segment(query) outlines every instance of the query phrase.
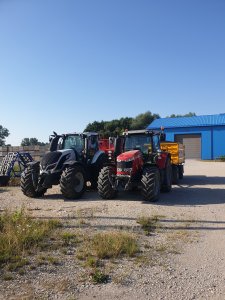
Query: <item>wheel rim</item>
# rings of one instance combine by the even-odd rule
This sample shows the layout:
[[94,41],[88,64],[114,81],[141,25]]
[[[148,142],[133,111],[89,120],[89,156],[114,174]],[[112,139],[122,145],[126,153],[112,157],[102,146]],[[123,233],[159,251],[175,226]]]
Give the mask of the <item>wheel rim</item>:
[[75,183],[74,190],[78,193],[82,191],[84,184],[84,177],[82,173],[80,172],[79,172],[75,174]]

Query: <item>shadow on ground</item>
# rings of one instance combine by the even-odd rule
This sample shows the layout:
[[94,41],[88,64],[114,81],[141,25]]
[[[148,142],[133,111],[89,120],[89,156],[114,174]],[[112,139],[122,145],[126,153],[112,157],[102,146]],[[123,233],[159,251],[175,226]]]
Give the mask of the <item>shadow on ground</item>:
[[[140,201],[144,203],[154,205],[181,206],[205,205],[212,204],[221,204],[225,203],[225,177],[213,177],[201,176],[186,176],[181,180],[179,185],[173,185],[172,191],[168,193],[161,193],[158,201],[153,203],[143,201],[140,191],[123,191],[119,192],[116,199],[119,201]],[[105,201],[109,202],[111,200],[102,200],[98,194],[96,190],[87,190],[83,196],[79,199],[74,200],[70,200],[63,198],[62,194],[58,193],[54,194],[46,193],[43,198],[38,198],[39,201],[53,200],[57,200],[76,203],[82,201],[86,202],[101,201]]]

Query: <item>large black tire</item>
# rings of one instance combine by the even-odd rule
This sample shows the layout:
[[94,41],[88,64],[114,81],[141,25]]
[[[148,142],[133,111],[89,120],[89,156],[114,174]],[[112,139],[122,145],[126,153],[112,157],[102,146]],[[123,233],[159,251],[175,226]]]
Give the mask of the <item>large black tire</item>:
[[110,181],[113,181],[112,175],[114,174],[114,168],[110,166],[105,166],[107,167],[103,167],[99,174],[98,181],[98,192],[101,198],[106,199],[111,199],[115,198],[117,193],[115,189],[114,190]]
[[177,185],[179,181],[178,166],[174,165],[172,167],[172,183],[176,185]]
[[24,194],[25,195],[29,197],[34,198],[42,197],[46,191],[48,189],[44,189],[41,191],[36,191],[34,186],[34,182],[37,183],[38,181],[38,177],[39,173],[38,170],[32,168],[28,166],[23,172],[21,175],[21,179],[20,183],[21,189]]
[[106,162],[107,158],[105,154],[102,154],[97,160],[97,161],[93,166],[91,172],[91,181],[90,179],[91,184],[91,188],[93,189],[97,189],[98,185],[98,180],[99,174],[101,170]]
[[86,179],[85,172],[82,166],[76,165],[75,166],[69,167],[66,168],[61,175],[60,184],[61,191],[64,197],[68,199],[75,199],[80,198],[85,191],[86,187]]
[[179,179],[183,179],[184,168],[183,165],[179,165],[178,167]]
[[163,192],[170,192],[172,187],[172,170],[171,161],[169,157],[166,162],[166,167],[165,165],[163,180],[161,190]]
[[154,202],[158,200],[159,199],[160,189],[160,174],[158,168],[154,167],[146,167],[143,172],[143,174],[141,180],[141,190],[144,200]]

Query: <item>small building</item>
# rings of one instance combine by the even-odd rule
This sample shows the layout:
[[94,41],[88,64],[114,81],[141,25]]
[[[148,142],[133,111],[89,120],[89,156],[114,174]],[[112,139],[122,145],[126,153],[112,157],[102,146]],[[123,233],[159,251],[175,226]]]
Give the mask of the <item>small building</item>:
[[208,160],[216,159],[220,157],[225,155],[225,114],[219,114],[215,115],[206,115],[189,117],[167,118],[162,118],[154,120],[146,129],[159,130],[163,127],[166,134],[166,140],[171,141],[180,142],[185,145],[185,152],[186,158],[192,158],[197,159]]

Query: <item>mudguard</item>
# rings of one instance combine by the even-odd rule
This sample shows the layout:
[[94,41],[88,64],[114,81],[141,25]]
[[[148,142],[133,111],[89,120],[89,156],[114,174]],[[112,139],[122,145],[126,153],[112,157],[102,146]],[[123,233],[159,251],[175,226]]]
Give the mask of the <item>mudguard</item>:
[[102,158],[100,157],[105,158],[106,158],[105,152],[100,150],[98,150],[95,154],[91,162],[91,164],[96,164],[99,160],[100,159]]
[[159,156],[158,157],[157,164],[159,168],[159,169],[163,169],[167,166],[166,165],[167,158],[170,158],[170,154],[165,152],[161,152]]

